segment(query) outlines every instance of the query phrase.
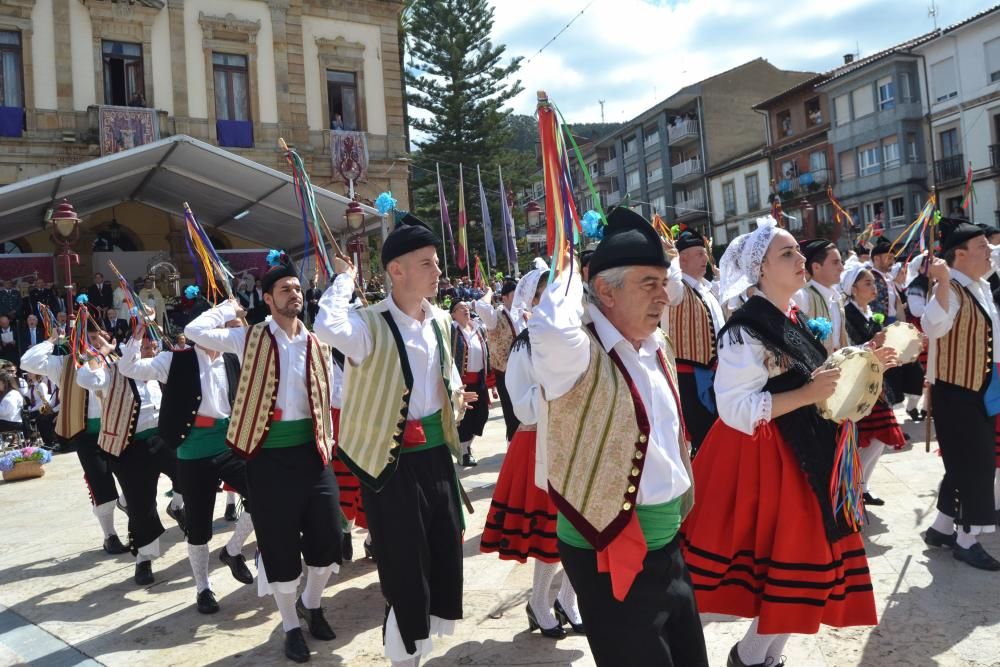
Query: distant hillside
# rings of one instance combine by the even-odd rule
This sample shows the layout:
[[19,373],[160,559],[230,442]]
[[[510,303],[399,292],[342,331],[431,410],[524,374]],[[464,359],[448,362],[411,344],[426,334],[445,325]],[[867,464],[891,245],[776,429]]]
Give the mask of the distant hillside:
[[[533,153],[538,139],[538,129],[537,120],[531,116],[520,114],[515,114],[510,117],[510,123],[513,133],[509,148],[514,150]],[[613,132],[621,127],[621,123],[579,123],[570,126],[574,136],[579,144],[582,138],[589,140],[597,139]]]

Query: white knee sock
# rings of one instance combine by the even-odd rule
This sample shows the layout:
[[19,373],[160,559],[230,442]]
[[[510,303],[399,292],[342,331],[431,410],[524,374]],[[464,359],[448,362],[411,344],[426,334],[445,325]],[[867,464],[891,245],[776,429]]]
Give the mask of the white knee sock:
[[552,628],[558,623],[552,611],[552,600],[550,594],[551,585],[558,570],[558,563],[548,563],[535,559],[532,591],[530,599],[530,604],[537,620],[543,628]]
[[128,508],[126,497],[122,494],[117,497],[117,503],[127,514],[127,506]]
[[907,395],[906,400],[905,409],[908,411],[917,409],[918,404],[921,396],[915,395]]
[[746,634],[739,642],[737,648],[737,652],[740,659],[745,665],[757,665],[765,662],[768,649],[775,638],[775,635],[762,635],[757,632],[759,618],[756,617],[748,629]]
[[227,498],[226,500],[227,504],[235,504],[236,502],[236,493],[232,491],[227,491]]
[[419,667],[420,655],[401,661],[391,661],[392,667]]
[[93,507],[93,511],[99,523],[104,536],[106,538],[116,534],[114,523],[114,512],[116,505],[116,501],[112,500]]
[[328,566],[322,567],[307,566],[307,572],[306,583],[301,596],[303,604],[307,609],[315,609],[321,606],[322,593],[335,568],[332,564]]
[[791,636],[790,634],[782,634],[780,635],[767,635],[774,637],[767,650],[765,661],[766,664],[768,659],[771,659],[771,664],[776,665],[780,664],[782,653],[787,642]]
[[295,609],[295,601],[296,597],[295,593],[288,593],[272,592],[278,607],[282,622],[283,629],[286,633],[293,629],[300,627],[299,619]]
[[188,557],[192,570],[197,592],[199,593],[206,589],[210,588],[208,571],[209,555],[209,548],[207,544],[199,545],[195,545],[187,544]]
[[994,493],[995,503],[995,509],[1000,510],[1000,469],[997,469],[995,473]]
[[171,498],[169,506],[170,508],[175,510],[183,508],[184,504],[182,494],[175,490]]
[[151,542],[137,549],[137,553],[136,562],[139,563],[145,561],[149,561],[160,555],[159,538],[156,538]]
[[578,624],[582,623],[583,620],[578,607],[577,596],[568,576],[564,571],[561,585],[557,597],[559,601],[571,622]]
[[965,532],[964,530],[957,530],[957,545],[963,549],[967,549],[976,544],[977,540],[974,534]]
[[954,519],[940,512],[939,511],[931,527],[935,530],[943,534],[948,535],[952,534],[955,530]]
[[467,441],[461,442],[461,446],[463,455],[467,455],[470,454],[471,448],[471,440]]
[[859,448],[859,457],[863,473],[863,488],[864,492],[868,492],[869,481],[875,469],[877,461],[885,450],[885,444],[877,439],[873,439],[868,447]]
[[240,516],[235,525],[234,530],[226,546],[227,553],[231,556],[235,556],[241,552],[242,548],[249,536],[253,531],[253,525],[251,516],[249,512],[243,512]]

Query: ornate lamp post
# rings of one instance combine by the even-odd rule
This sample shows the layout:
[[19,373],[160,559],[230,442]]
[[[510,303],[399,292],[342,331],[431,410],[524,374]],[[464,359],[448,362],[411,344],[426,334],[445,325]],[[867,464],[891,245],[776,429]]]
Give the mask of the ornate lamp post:
[[808,199],[803,197],[800,203],[803,219],[802,223],[804,236],[807,238],[813,238],[817,236],[816,224],[814,215],[815,209]]
[[361,240],[360,233],[364,226],[364,222],[365,214],[359,202],[352,200],[348,205],[344,215],[351,238],[348,244],[348,252],[352,257],[354,263],[358,270],[358,282],[362,287],[364,283],[364,275],[363,268],[360,261],[361,255],[364,249],[364,245]]
[[542,208],[536,201],[532,200],[527,203],[524,208],[526,215],[528,233],[536,233],[535,231],[540,223]]
[[58,256],[62,261],[65,280],[65,296],[67,315],[67,321],[73,317],[75,305],[74,292],[71,274],[71,265],[79,263],[79,257],[72,249],[72,245],[79,239],[79,229],[80,221],[72,205],[65,198],[52,214],[50,220],[51,224],[50,237],[61,250]]

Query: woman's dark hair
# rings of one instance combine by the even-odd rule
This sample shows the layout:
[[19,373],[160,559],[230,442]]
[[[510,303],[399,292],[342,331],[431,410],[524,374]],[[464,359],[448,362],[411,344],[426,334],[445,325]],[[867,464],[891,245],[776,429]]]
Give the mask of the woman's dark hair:
[[550,271],[546,270],[540,274],[538,282],[536,286],[534,297],[539,298],[541,294],[544,290],[546,288],[550,273]]

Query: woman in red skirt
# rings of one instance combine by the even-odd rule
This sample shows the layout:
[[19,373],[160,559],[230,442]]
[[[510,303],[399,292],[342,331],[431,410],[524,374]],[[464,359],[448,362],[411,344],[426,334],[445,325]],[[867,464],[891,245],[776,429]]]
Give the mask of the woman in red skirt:
[[794,238],[768,217],[758,220],[759,229],[734,240],[720,262],[722,301],[727,301],[755,284],[759,291],[734,313],[719,335],[719,363],[715,386],[720,415],[693,463],[696,495],[695,506],[683,525],[684,553],[701,613],[720,613],[755,619],[744,638],[731,649],[728,666],[778,665],[784,645],[791,633],[816,633],[821,623],[833,626],[870,625],[877,623],[871,580],[861,537],[831,505],[829,491],[837,438],[837,425],[821,418],[814,404],[833,394],[840,371],[820,369],[828,354],[791,305],[792,295],[806,283],[805,261]]
[[[855,264],[844,269],[840,285],[848,299],[845,305],[845,327],[848,334],[849,344],[859,346],[874,342],[879,345],[884,337],[881,324],[875,320],[869,304],[878,296],[874,276],[863,265]],[[884,505],[884,501],[869,494],[869,481],[878,460],[887,445],[898,450],[905,446],[906,441],[893,411],[885,397],[880,397],[870,414],[857,423],[860,450],[859,454],[864,480],[864,500],[866,505],[879,506]],[[884,386],[887,395],[891,388]]]
[[[535,560],[532,592],[526,610],[530,630],[539,629],[545,637],[560,638],[566,635],[563,624],[569,624],[577,633],[583,633],[584,629],[576,598],[568,577],[564,576],[559,592],[554,602],[549,592],[560,562],[556,533],[557,511],[548,494],[543,449],[536,449],[536,427],[541,400],[538,384],[533,374],[528,333],[526,328],[515,340],[508,362],[505,379],[514,412],[521,423],[510,443],[500,471],[480,544],[483,553],[497,553],[502,560],[515,560],[524,564],[529,557]],[[514,302],[527,317],[547,284],[548,270],[542,262],[540,268],[536,268],[520,279]]]

